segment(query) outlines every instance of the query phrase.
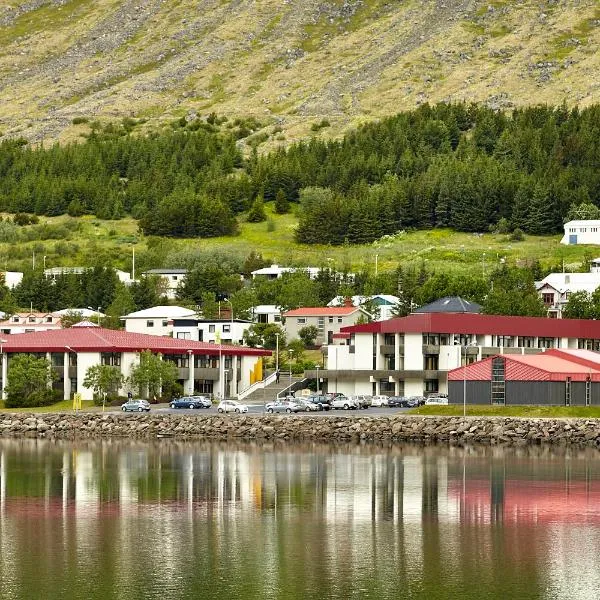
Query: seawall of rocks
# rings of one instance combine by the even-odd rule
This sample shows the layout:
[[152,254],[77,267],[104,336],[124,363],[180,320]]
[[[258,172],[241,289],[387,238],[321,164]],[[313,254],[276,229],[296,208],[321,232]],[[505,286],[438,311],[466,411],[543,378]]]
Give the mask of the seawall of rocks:
[[507,444],[511,445],[542,444],[600,446],[600,420],[588,419],[534,419],[486,417],[377,416],[354,417],[266,416],[218,416],[158,414],[126,415],[117,413],[41,414],[6,414],[0,414],[0,436],[52,437],[66,439],[109,437],[123,437],[139,439],[174,438],[266,440],[318,441],[322,442],[399,441],[456,444]]

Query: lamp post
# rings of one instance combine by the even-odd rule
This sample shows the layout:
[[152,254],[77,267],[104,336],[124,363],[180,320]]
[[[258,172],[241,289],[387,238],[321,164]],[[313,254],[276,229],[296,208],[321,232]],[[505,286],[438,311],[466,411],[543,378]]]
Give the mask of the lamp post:
[[280,334],[279,333],[275,333],[276,339],[276,347],[275,364],[275,368],[276,374],[279,370],[279,338]]
[[4,358],[3,345],[8,341],[5,339],[0,339],[0,367],[2,375],[1,389],[0,392],[0,399],[4,400],[4,391],[6,382],[5,381],[5,374],[7,374],[7,369],[4,368]]
[[319,394],[319,382],[320,384],[319,377],[319,366],[317,363],[316,368],[316,391],[317,397]]
[[[97,310],[97,323],[99,327],[100,325],[100,312],[102,307],[98,305]],[[93,312],[94,310],[95,309],[90,306],[86,307]]]

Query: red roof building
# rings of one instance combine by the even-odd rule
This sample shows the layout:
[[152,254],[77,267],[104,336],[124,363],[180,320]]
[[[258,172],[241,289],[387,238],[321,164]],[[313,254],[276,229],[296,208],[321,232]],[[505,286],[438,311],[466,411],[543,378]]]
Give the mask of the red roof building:
[[64,390],[64,398],[68,398],[75,392],[81,392],[84,399],[91,399],[93,391],[82,386],[88,367],[100,364],[111,365],[120,368],[124,376],[128,376],[133,366],[138,362],[140,352],[148,350],[175,364],[178,370],[179,380],[187,394],[200,393],[231,397],[236,396],[262,376],[262,357],[270,356],[271,352],[267,350],[237,346],[215,344],[101,328],[94,326],[63,329],[3,336],[0,340],[0,353],[2,360],[1,390],[3,395],[9,372],[11,357],[19,353],[32,353],[44,356],[50,361],[57,377],[55,386]]

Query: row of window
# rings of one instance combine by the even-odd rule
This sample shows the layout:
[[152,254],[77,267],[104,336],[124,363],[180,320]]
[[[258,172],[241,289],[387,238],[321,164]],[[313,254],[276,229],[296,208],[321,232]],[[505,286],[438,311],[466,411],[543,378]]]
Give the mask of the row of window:
[[[324,329],[325,317],[318,317],[318,329]],[[296,320],[298,325],[303,325],[307,323],[307,317],[298,317]],[[335,317],[328,317],[328,323],[333,324],[335,321]],[[337,323],[339,324],[343,323],[343,317],[337,317]]]
[[[599,232],[597,227],[590,227],[590,232],[595,233]],[[579,228],[579,232],[582,233],[586,233],[588,228],[584,227],[583,228]],[[569,228],[569,233],[575,233],[577,232],[577,228]]]

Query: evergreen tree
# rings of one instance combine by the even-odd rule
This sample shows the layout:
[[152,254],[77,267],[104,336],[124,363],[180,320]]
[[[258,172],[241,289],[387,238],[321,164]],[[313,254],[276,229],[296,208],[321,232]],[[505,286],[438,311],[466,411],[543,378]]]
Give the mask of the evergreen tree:
[[247,221],[253,223],[262,222],[266,220],[266,214],[265,212],[263,196],[259,194],[254,201],[250,210],[247,217]]
[[275,196],[275,203],[274,210],[275,208],[275,213],[280,214],[285,214],[289,212],[290,206],[289,202],[283,189],[279,188]]

